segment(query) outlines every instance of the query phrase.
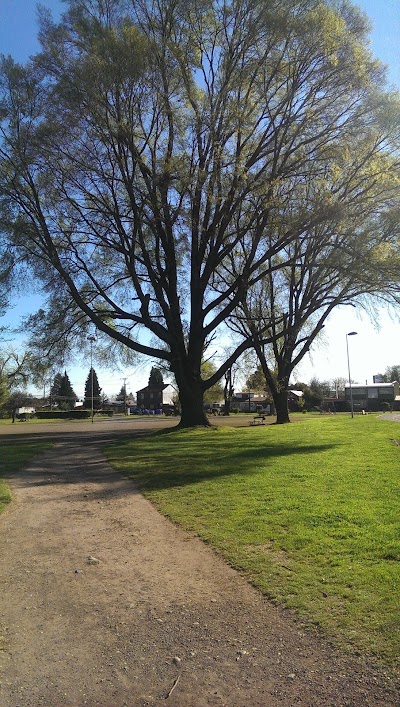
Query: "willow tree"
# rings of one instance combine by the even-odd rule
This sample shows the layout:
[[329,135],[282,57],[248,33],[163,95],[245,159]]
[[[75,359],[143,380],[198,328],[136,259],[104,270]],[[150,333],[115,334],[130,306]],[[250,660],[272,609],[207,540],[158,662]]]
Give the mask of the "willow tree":
[[284,266],[289,244],[331,221],[335,214],[331,204],[310,198],[282,228],[276,228],[285,206],[311,164],[322,170],[331,150],[363,131],[380,104],[381,70],[366,48],[366,21],[351,4],[316,0],[132,0],[131,4],[120,0],[71,0],[58,26],[42,11],[40,38],[43,50],[24,67],[4,59],[1,74],[1,111],[3,138],[0,155],[1,228],[48,292],[50,313],[67,302],[73,310],[72,322],[91,325],[129,349],[165,362],[174,375],[179,391],[183,426],[208,423],[202,407],[204,392],[223,376],[237,357],[253,344],[251,332],[245,335],[232,353],[208,379],[200,371],[207,347],[225,332],[227,321],[257,282]]
[[[400,110],[391,112],[392,102],[390,98],[385,114],[376,116],[363,133],[353,138],[352,143],[332,152],[324,167],[322,180],[313,169],[311,175],[304,175],[303,183],[295,188],[291,203],[282,215],[281,227],[292,211],[302,207],[311,190],[315,199],[329,202],[336,211],[335,218],[292,241],[279,255],[279,262],[285,261],[284,267],[275,267],[276,255],[270,260],[268,273],[251,288],[231,324],[246,337],[251,334],[262,371],[274,400],[278,423],[288,422],[288,391],[291,374],[310,349],[336,307],[357,304],[369,308],[373,301],[397,306],[399,302],[400,230],[400,161],[397,150],[400,133]],[[266,337],[272,342],[266,345]]]

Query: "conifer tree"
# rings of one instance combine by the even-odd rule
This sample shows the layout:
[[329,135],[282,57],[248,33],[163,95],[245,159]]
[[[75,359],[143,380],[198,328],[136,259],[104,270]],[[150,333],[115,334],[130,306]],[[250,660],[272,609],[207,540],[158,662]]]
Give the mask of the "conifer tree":
[[66,370],[65,369],[63,377],[62,375],[59,390],[59,405],[60,409],[68,410],[74,408],[77,397],[73,389]]
[[53,405],[55,403],[58,404],[60,400],[60,389],[62,381],[62,376],[61,372],[59,372],[55,374],[51,387],[50,392],[50,398]]
[[85,384],[84,403],[84,407],[91,410],[92,404],[92,371],[93,373],[93,409],[99,409],[101,406],[101,393],[102,389],[99,385],[98,379],[96,371],[91,367],[87,378]]
[[125,383],[121,388],[120,391],[116,397],[116,400],[119,401],[125,401],[127,396],[126,387]]
[[151,369],[149,378],[148,383],[149,386],[158,386],[163,385],[164,381],[163,380],[162,370],[156,367],[152,367]]

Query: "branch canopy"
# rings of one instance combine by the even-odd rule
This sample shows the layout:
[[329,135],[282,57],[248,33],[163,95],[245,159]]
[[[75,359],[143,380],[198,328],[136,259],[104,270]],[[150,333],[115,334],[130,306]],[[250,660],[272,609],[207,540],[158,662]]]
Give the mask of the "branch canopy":
[[367,50],[367,20],[352,4],[310,0],[194,0],[125,1],[72,0],[58,25],[42,10],[40,38],[43,50],[24,67],[3,58],[1,73],[0,219],[3,232],[19,256],[26,260],[52,300],[59,293],[74,306],[74,322],[95,324],[97,329],[131,350],[168,362],[180,388],[204,390],[226,371],[239,353],[252,345],[252,335],[243,334],[236,350],[210,379],[201,379],[201,363],[210,340],[225,333],[226,322],[246,300],[246,293],[271,274],[292,266],[300,247],[304,254],[321,232],[328,241],[338,229],[344,250],[356,216],[385,192],[375,210],[392,208],[394,161],[389,152],[398,139],[397,99],[382,92],[383,70]]

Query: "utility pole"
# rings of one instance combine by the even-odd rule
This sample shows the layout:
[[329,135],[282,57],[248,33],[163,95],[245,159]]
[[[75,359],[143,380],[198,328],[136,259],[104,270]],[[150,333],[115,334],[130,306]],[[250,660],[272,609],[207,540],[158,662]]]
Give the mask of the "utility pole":
[[93,372],[93,342],[96,341],[96,337],[92,335],[88,337],[88,341],[90,342],[90,355],[91,367],[90,371],[91,375],[91,417],[92,425],[94,422],[94,395]]
[[126,414],[126,380],[128,379],[124,378],[123,379],[124,385],[123,389],[124,393],[124,414]]
[[350,368],[349,348],[348,343],[348,337],[357,335],[357,332],[353,331],[352,331],[346,334],[347,361],[348,365],[348,376],[349,380],[350,396],[351,416],[353,419],[354,415],[353,394],[352,390],[352,386]]

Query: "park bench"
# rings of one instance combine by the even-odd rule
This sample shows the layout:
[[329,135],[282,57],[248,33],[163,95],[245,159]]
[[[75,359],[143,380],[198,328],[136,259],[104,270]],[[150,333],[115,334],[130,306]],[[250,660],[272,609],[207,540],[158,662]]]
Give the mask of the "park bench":
[[265,416],[263,415],[256,415],[250,422],[249,424],[252,426],[260,425],[264,425],[265,423]]

